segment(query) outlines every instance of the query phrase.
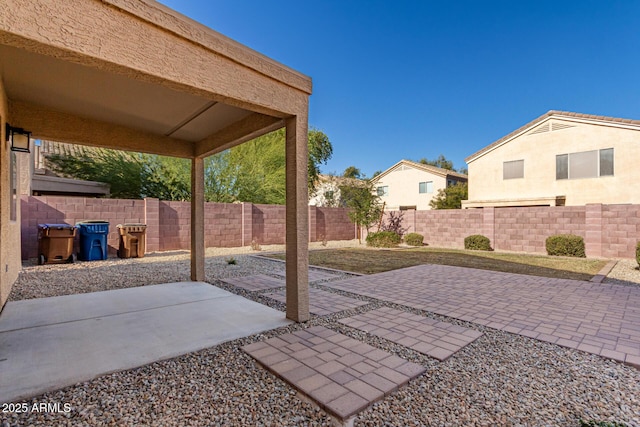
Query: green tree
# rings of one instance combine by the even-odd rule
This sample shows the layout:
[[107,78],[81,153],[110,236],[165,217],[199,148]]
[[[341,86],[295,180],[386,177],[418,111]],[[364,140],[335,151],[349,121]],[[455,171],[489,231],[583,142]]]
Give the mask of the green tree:
[[448,160],[444,155],[440,154],[436,160],[430,160],[426,158],[419,159],[419,163],[427,165],[435,166],[444,169],[455,171],[452,161]]
[[[111,198],[136,198],[153,197],[165,200],[189,200],[191,196],[191,185],[190,181],[191,163],[188,159],[180,159],[161,156],[104,149],[81,147],[59,155],[53,155],[48,158],[48,166],[60,175],[73,178],[103,182],[111,184]],[[285,130],[280,129],[205,159],[205,200],[217,202],[233,202],[237,201],[257,203],[284,204],[286,200]],[[328,137],[318,129],[310,129],[309,136],[308,186],[311,195],[319,178],[320,166],[331,158],[333,148]]]
[[468,200],[468,185],[465,181],[464,183],[459,182],[454,185],[439,190],[436,196],[429,202],[431,209],[460,209],[462,200]]
[[[366,181],[359,185],[346,185],[340,186],[341,198],[345,206],[350,209],[348,215],[351,221],[360,228],[364,226],[368,231],[373,224],[379,221],[382,211],[379,201],[379,197],[374,190],[371,181]],[[358,236],[360,241],[360,234]]]
[[313,194],[315,190],[320,174],[320,165],[325,164],[332,156],[333,152],[333,148],[328,136],[321,131],[314,128],[311,128],[308,133],[308,148],[309,152],[308,171],[308,186],[309,194]]
[[230,173],[229,156],[228,150],[209,157],[205,159],[204,169],[205,187],[205,200],[209,202],[230,203],[236,201],[234,191],[235,181],[234,176]]
[[344,171],[342,176],[346,178],[360,179],[364,177],[363,176],[362,173],[360,169],[354,166],[348,166]]
[[74,150],[73,154],[69,153],[55,154],[48,157],[47,164],[53,171],[65,177],[109,183],[111,197],[118,198],[134,198],[155,197],[167,200],[187,200],[190,196],[190,187],[183,185],[180,175],[184,166],[174,162],[170,159],[146,154],[126,152],[116,150],[80,147]]
[[233,201],[270,204],[284,204],[286,196],[284,130],[278,130],[230,149],[228,155],[225,180],[230,178],[230,190]]

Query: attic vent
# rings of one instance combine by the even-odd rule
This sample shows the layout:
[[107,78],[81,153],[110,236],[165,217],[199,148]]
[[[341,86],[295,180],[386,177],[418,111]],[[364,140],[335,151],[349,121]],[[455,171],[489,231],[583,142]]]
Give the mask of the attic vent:
[[530,132],[529,133],[528,135],[532,135],[537,134],[544,133],[549,131],[549,123],[546,123],[536,128]]
[[559,123],[554,122],[553,124],[552,122],[552,129],[550,130],[555,131],[570,128],[574,127],[576,126],[572,125],[557,122]]
[[410,169],[409,167],[405,165],[401,165],[400,169],[398,170],[402,171]]

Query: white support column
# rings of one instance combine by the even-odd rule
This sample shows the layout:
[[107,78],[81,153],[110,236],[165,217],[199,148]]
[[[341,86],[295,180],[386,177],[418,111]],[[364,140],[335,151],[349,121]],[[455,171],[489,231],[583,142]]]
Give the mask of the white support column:
[[303,114],[286,120],[286,317],[297,322],[304,322],[309,320],[308,247],[309,224],[308,217],[308,188],[307,183],[308,169],[307,165],[308,159],[308,129],[307,114],[306,109]]
[[204,235],[204,161],[202,158],[192,158],[191,181],[191,275],[191,281],[202,281],[205,279],[204,258],[205,250]]

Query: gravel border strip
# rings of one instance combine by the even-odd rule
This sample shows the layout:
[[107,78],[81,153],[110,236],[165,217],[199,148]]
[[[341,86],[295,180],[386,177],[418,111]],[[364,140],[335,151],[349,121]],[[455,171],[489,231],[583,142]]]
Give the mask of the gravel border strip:
[[[579,420],[623,421],[632,426],[640,426],[640,371],[601,357],[419,310],[339,291],[317,284],[311,286],[368,301],[369,305],[327,316],[313,316],[306,324],[296,324],[222,344],[208,349],[126,371],[122,371],[29,399],[26,403],[69,403],[70,412],[39,412],[0,414],[1,427],[23,425],[43,426],[62,425],[236,426],[253,425],[299,426],[330,426],[332,422],[323,411],[297,398],[295,390],[257,365],[240,350],[241,346],[319,324],[425,366],[428,371],[402,389],[358,415],[354,421],[355,426],[405,425],[543,425],[576,426]],[[407,348],[339,324],[336,320],[383,306],[390,307],[478,330],[484,334],[443,363]],[[142,262],[115,263],[110,275],[96,265],[73,269],[47,268],[29,272],[22,277],[17,292],[35,297],[73,290],[67,285],[83,292],[96,288],[146,284],[152,280],[168,280],[177,275],[189,275],[189,262],[187,256],[181,260],[148,263],[153,267],[135,275]],[[284,270],[284,264],[242,254],[237,257],[238,265],[228,266],[223,256],[206,260],[207,281],[250,299],[283,311],[284,305],[253,292],[246,292],[230,286],[220,286],[218,278],[272,271],[277,274]],[[618,263],[607,279],[629,283],[638,271],[623,271],[631,263]]]

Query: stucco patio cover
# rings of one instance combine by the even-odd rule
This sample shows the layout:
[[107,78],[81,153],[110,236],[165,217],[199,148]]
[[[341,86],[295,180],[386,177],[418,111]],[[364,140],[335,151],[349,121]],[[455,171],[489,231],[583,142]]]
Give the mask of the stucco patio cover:
[[[312,89],[311,79],[151,0],[4,0],[0,13],[0,94],[4,86],[8,108],[6,123],[32,131],[34,137],[86,145],[188,158],[192,160],[191,280],[204,280],[204,158],[278,128],[286,127],[287,318],[298,321],[308,320],[308,272],[307,153],[308,99]],[[2,241],[2,245],[18,246],[19,242]]]

